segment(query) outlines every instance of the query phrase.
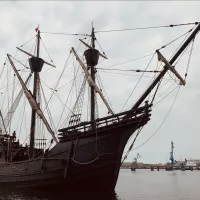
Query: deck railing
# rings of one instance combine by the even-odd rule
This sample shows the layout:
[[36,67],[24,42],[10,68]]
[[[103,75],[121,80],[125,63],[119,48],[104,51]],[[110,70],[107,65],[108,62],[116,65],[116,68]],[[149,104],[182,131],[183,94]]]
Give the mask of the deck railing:
[[70,134],[75,134],[79,132],[84,132],[92,130],[92,126],[95,122],[95,125],[96,129],[107,126],[115,124],[119,122],[123,123],[130,119],[134,119],[136,120],[140,118],[140,116],[141,116],[146,113],[147,114],[151,111],[150,109],[151,105],[149,104],[142,107],[138,108],[134,110],[131,110],[117,114],[101,118],[97,118],[95,121],[83,122],[80,123],[76,125],[65,128],[58,130],[62,133],[59,133],[59,135],[66,136]]

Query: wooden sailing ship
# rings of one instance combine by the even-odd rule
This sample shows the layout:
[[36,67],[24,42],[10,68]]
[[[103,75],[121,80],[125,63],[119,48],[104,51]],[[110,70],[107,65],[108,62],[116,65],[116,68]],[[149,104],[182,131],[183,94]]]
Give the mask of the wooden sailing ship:
[[[181,85],[185,85],[185,81],[181,77],[172,65],[179,56],[193,40],[200,29],[199,23],[191,34],[185,41],[169,62],[157,49],[158,59],[164,63],[164,67],[142,95],[135,103],[130,110],[115,114],[114,113],[106,100],[102,92],[95,83],[95,78],[96,68],[100,56],[106,58],[106,56],[95,49],[95,33],[93,28],[91,35],[91,46],[83,41],[80,41],[88,48],[84,53],[86,64],[81,60],[74,48],[70,49],[74,55],[82,69],[85,76],[85,82],[89,84],[90,88],[90,97],[91,106],[90,121],[81,121],[79,111],[73,112],[70,118],[68,127],[59,128],[59,137],[57,138],[47,119],[42,111],[38,102],[38,87],[40,80],[40,74],[44,64],[55,66],[43,60],[40,56],[40,30],[37,30],[37,49],[36,56],[20,48],[17,49],[29,56],[30,75],[25,82],[16,67],[12,56],[8,54],[7,58],[22,88],[19,93],[16,99],[11,106],[8,112],[13,114],[16,109],[16,104],[19,100],[21,95],[24,93],[32,109],[30,135],[30,145],[22,145],[19,140],[16,140],[16,132],[10,133],[7,127],[11,120],[12,116],[3,117],[1,112],[2,125],[0,136],[0,185],[3,186],[47,188],[70,190],[75,189],[75,191],[84,190],[88,191],[101,190],[114,190],[118,178],[123,152],[129,138],[139,129],[148,123],[150,119],[153,102],[147,101],[147,97],[160,82],[168,70],[174,73],[179,80]],[[52,137],[51,143],[56,142],[52,148],[36,148],[35,144],[36,122],[36,116],[39,116],[46,128]],[[95,117],[95,95],[99,95],[108,109],[109,115],[104,117],[98,118]],[[32,73],[34,77],[33,92],[28,89],[27,83]],[[80,103],[82,95],[78,95],[74,108],[74,111]],[[8,119],[8,124],[5,119]]]

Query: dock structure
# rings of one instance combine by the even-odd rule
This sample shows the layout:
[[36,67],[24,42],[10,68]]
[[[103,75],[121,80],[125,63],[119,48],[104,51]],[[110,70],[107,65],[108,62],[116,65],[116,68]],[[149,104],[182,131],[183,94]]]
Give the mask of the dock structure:
[[131,169],[131,171],[136,171],[138,169],[146,169],[154,171],[154,168],[157,171],[164,170],[168,171],[179,170],[183,171],[188,170],[192,171],[195,170],[200,170],[200,159],[199,161],[195,160],[196,161],[192,164],[191,160],[188,160],[188,162],[184,161],[176,161],[175,159],[173,167],[172,165],[171,167],[171,163],[167,163],[163,164],[159,163],[160,164],[147,164],[138,162],[136,166],[135,164],[134,167],[131,162],[124,162],[121,167],[121,169]]
[[151,169],[151,167],[154,169],[158,169],[156,170],[160,169],[158,170],[164,169],[166,168],[166,164],[160,164],[162,163],[158,164],[147,164],[138,162],[136,167],[136,165],[135,164],[134,168],[131,162],[124,162],[121,167],[121,169],[132,169],[130,170],[134,171],[133,168],[136,170],[137,169]]
[[152,171],[154,171],[154,169],[157,169],[157,171],[164,169],[167,171],[180,170],[184,171],[187,170],[193,171],[194,170],[200,170],[200,159],[186,159],[183,161],[177,161],[174,157],[174,143],[175,142],[171,141],[170,147],[170,155],[169,160],[170,162],[163,164],[162,163],[156,164],[146,164],[138,162],[137,161],[140,156],[137,152],[137,156],[134,158],[134,162],[124,162],[121,167],[122,168],[132,169],[130,170],[132,171],[136,171],[136,169],[149,169]]

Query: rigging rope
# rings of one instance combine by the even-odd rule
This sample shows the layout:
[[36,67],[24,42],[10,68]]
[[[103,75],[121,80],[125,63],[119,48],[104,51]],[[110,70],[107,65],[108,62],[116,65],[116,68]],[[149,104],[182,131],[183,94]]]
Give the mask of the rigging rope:
[[[94,33],[101,33],[118,32],[129,31],[144,30],[149,29],[166,28],[170,28],[182,26],[194,25],[198,25],[200,22],[190,22],[188,23],[171,24],[169,25],[151,26],[143,27],[130,28],[120,29],[104,30],[95,31]],[[39,32],[42,34],[51,34],[60,35],[77,36],[86,36],[90,37],[91,35],[83,33],[71,33],[59,32],[55,33],[57,32],[44,31]]]
[[90,100],[90,87],[91,86],[87,85],[88,88],[87,89],[88,94],[87,105],[87,122],[89,120],[90,112],[90,108],[89,104]]
[[[137,133],[134,139],[127,152],[126,153],[126,154],[122,160],[121,162],[121,166],[122,164],[127,158],[127,157],[131,150],[139,134],[143,128],[145,126],[140,127],[137,131],[137,127],[139,126],[140,122],[139,122],[136,128],[137,132]],[[163,78],[162,78],[158,84],[155,92],[154,93],[151,103],[152,105],[154,100],[154,99],[160,85]],[[149,82],[153,81],[154,78],[155,80],[155,75],[152,80]],[[158,68],[158,64],[156,69],[157,71]],[[148,102],[150,98],[150,94],[148,100]],[[140,120],[141,122],[142,118],[142,116]],[[128,141],[131,139],[130,137]]]
[[[189,34],[189,32],[184,38],[182,42],[180,44],[176,49],[170,58],[170,59],[175,55],[177,51],[185,41]],[[177,60],[174,64],[175,67],[176,65],[179,61],[182,56],[185,52],[189,46],[189,44],[181,54],[179,58],[178,60],[177,58]]]
[[[12,85],[13,85],[13,89],[12,87],[13,91],[17,90],[16,89],[19,84],[19,82],[17,82],[16,86],[14,86],[15,82],[15,80]],[[18,49],[15,54],[15,57],[11,56],[13,58],[17,61],[24,66],[23,64],[16,59],[15,58],[18,52]],[[22,71],[21,76],[23,75],[24,71],[23,70],[19,70],[17,71]],[[7,101],[11,102],[12,105],[12,99]],[[11,88],[9,90],[7,87],[7,93]],[[9,110],[9,105],[7,109]],[[31,52],[33,48],[34,47],[32,47]],[[25,68],[27,68],[26,65]],[[11,68],[10,69],[11,71]],[[23,69],[24,69],[24,68],[23,67]],[[5,98],[4,97],[4,99],[5,99]],[[8,99],[9,99],[9,98],[8,97]],[[2,105],[3,107],[3,104]],[[6,113],[6,110],[5,111]]]
[[198,25],[200,22],[192,22],[194,23],[189,23],[173,24],[169,25],[153,26],[145,27],[131,28],[121,29],[109,30],[95,31],[95,33],[103,33],[108,32],[106,33],[111,32],[116,32],[129,31],[142,30],[149,29],[164,28],[169,28],[181,26],[192,25]]
[[[137,74],[129,74],[125,73],[127,74],[123,73],[113,72],[103,71],[99,71],[97,72],[102,73],[112,74],[121,75],[130,76],[137,77],[141,77],[141,75]],[[152,78],[152,76],[148,76],[144,75],[143,78]],[[170,79],[164,78],[164,80],[172,80]]]
[[[125,106],[132,95],[136,88],[142,78],[144,74],[144,71],[141,76],[135,86],[128,98],[127,100],[120,111],[121,112]],[[147,68],[148,68],[156,53],[156,51],[150,60],[146,68],[144,69],[147,70]]]
[[[65,104],[60,98],[57,93],[54,92],[57,90],[54,90],[47,85],[41,78],[40,81],[44,83],[44,84],[49,90],[54,91],[51,93],[55,94],[55,95],[60,101],[63,105],[65,105],[66,108],[71,112],[70,108],[68,108]],[[49,103],[49,102],[48,101],[48,103]],[[67,113],[66,112],[66,114],[67,114]]]
[[[97,98],[97,95],[94,96],[95,100],[95,118],[99,118],[99,110]],[[113,110],[113,109],[112,108],[112,110]]]
[[155,53],[156,52],[152,53],[142,56],[132,59],[131,59],[127,61],[126,61],[116,64],[106,67],[105,66],[106,69],[114,67],[120,65],[125,64],[129,62],[135,61],[146,57],[151,56],[155,54]]
[[[164,100],[162,99],[164,99],[168,96],[175,90],[179,87],[178,85],[174,88],[162,98],[152,106],[155,107],[157,105],[162,101]],[[160,97],[163,93],[161,95],[154,99],[157,100],[158,98],[159,97]],[[168,87],[166,91],[165,89],[165,92],[169,89]],[[173,83],[170,87],[174,85]]]
[[[66,106],[69,99],[70,95],[73,91],[73,87],[75,84],[76,79],[73,79],[73,82],[68,95],[66,100],[65,104]],[[69,119],[71,114],[75,115],[75,114],[70,108],[70,113],[68,114],[66,119],[63,123],[62,126],[67,123],[68,119]],[[77,77],[78,72],[80,68],[79,67],[76,71],[75,77]],[[60,116],[60,120],[61,120],[62,116],[63,116],[64,110],[63,111]],[[60,123],[60,121],[59,122],[57,126],[57,129]],[[71,98],[72,100],[72,97]]]
[[185,79],[186,79],[188,72],[191,59],[192,54],[193,50],[195,37],[192,41],[191,49],[190,52],[187,65],[185,75]]
[[[7,88],[8,90],[8,82],[10,79],[11,73],[11,69],[9,72],[8,64],[7,62],[7,81],[6,82]],[[8,106],[7,109],[9,110],[10,105],[11,101],[11,99],[9,102],[10,97],[9,99],[9,92],[7,89],[8,102]],[[9,134],[10,134],[10,133],[9,132]]]
[[[15,89],[14,91],[15,85],[15,76],[16,76],[14,72],[13,85],[13,89],[11,99],[11,105],[13,105],[14,95]],[[13,121],[10,120],[9,128],[9,132],[11,132],[11,122]]]
[[[58,79],[58,80],[53,87],[53,90],[51,95],[48,101],[46,106],[48,106],[49,103],[52,98],[53,95],[55,90],[56,90],[56,88],[58,85],[63,74],[68,66],[67,64],[68,64],[70,57],[71,52],[70,52],[67,59],[64,67]],[[45,108],[44,108],[43,112],[47,109]]]
[[105,89],[102,81],[100,76],[98,72],[97,73],[97,81],[99,82],[99,86],[103,88],[101,89],[103,89],[109,104],[111,107],[111,108],[113,111],[114,113],[114,109],[109,98]]
[[2,69],[0,73],[0,80],[4,71],[7,59],[7,57],[3,65]]
[[[177,80],[177,76],[176,78],[175,74],[170,75],[172,74],[168,71],[167,73],[173,81],[177,83],[178,84],[179,84]],[[174,77],[173,78],[173,76],[174,76]]]
[[[130,146],[128,151],[124,153],[126,153],[126,156],[123,158],[127,157],[130,152],[139,148],[146,144],[151,138],[152,140],[152,138],[160,129],[167,118],[174,104],[179,92],[181,86],[176,86],[179,87],[176,94],[174,99],[165,117],[161,123],[158,127],[156,131],[144,142],[140,145],[133,149],[132,148],[141,130],[139,128],[139,130],[131,145]],[[123,163],[125,159],[124,158],[122,162],[121,164]]]
[[106,55],[101,46],[96,37],[96,41],[100,48],[103,54]]
[[[53,87],[53,91],[47,103],[47,107],[48,105],[51,100],[53,96],[54,93],[55,95],[54,91],[56,91],[56,89],[60,81],[60,80],[64,73],[71,61],[70,58],[70,54],[71,56],[72,51],[70,51],[66,61],[63,69],[57,81]],[[79,49],[81,42],[80,42],[77,48],[77,51]],[[44,111],[46,109],[45,107]]]
[[148,142],[160,129],[167,118],[174,104],[180,90],[180,87],[182,86],[178,86],[178,89],[174,99],[170,107],[168,112],[167,113],[165,117],[157,129],[145,142],[133,149],[134,150],[135,150],[139,148]]
[[[165,92],[163,92],[156,97],[155,100],[156,100],[164,94],[173,86],[174,86],[174,82],[165,90],[163,91]],[[165,86],[167,82],[163,84],[160,88],[160,89]],[[150,96],[150,98],[151,98],[151,97]]]
[[43,38],[40,38],[45,49],[48,55],[50,60],[54,66],[56,66],[53,61],[44,43],[42,39]]
[[[126,153],[126,154],[123,159],[122,158],[121,164],[122,166],[122,164],[127,158],[127,157],[131,150],[137,137],[141,131],[143,129],[144,125],[142,126],[138,129],[139,126],[141,121],[142,121],[142,120],[144,116],[144,114],[142,114],[140,118],[136,128],[134,129],[138,131],[137,132],[136,137],[135,137],[133,142],[130,146],[127,152]],[[147,103],[146,102],[145,107],[148,106],[148,100]]]
[[160,50],[168,46],[177,40],[181,38],[186,35],[187,38],[187,35],[195,28],[193,28],[191,29],[185,33],[178,37],[173,40],[165,45],[159,48],[158,50]]
[[[153,104],[153,102],[157,93],[162,81],[163,77],[162,77],[157,85],[156,90],[154,93],[153,97],[150,104]],[[149,94],[149,98],[150,100],[150,96]]]
[[77,36],[91,36],[87,34],[83,34],[69,33],[62,33],[48,32],[39,32],[41,33],[48,34],[52,34],[65,35],[74,36],[72,35]]
[[[25,114],[26,103],[27,102],[25,96],[24,96],[24,103],[23,104],[24,105],[24,108],[23,108],[22,119],[21,119],[20,130],[19,130],[19,134],[18,137],[20,137],[21,134],[22,122],[23,122],[24,116],[25,116],[26,119],[26,115]],[[16,131],[18,128],[19,121],[18,121],[17,128],[16,128]],[[25,126],[26,126],[26,121],[25,121]],[[20,120],[21,117],[19,117],[19,120]],[[21,113],[20,113],[20,116],[21,116]],[[28,82],[29,85],[29,82]],[[28,85],[27,86],[28,86]],[[22,111],[21,111],[22,112]]]
[[83,105],[84,97],[85,90],[86,86],[86,82],[87,80],[85,76],[81,86],[78,96],[77,98],[76,96],[76,101],[72,109],[72,111],[74,114],[70,117],[68,125],[71,126],[73,126],[79,123],[80,123],[81,119],[81,114]]
[[[63,85],[57,88],[56,90],[58,91],[59,90],[73,81],[74,81],[74,78],[73,79],[69,81]],[[83,75],[83,73],[75,77],[75,79],[76,79]]]
[[134,70],[130,70],[116,69],[111,69],[101,68],[97,68],[95,69],[106,70],[111,70],[124,71],[137,72],[144,72],[157,73],[162,71],[154,70],[139,70],[141,69]]
[[44,90],[41,83],[41,79],[39,76],[39,82],[43,97],[46,107],[46,108],[49,118],[51,126],[52,127],[54,128],[54,132],[56,132],[56,130],[55,126],[53,122],[53,118],[52,118],[50,110],[47,104],[47,101],[45,95]]
[[[25,65],[27,64],[24,64],[20,61],[18,60],[14,57],[10,55],[14,60],[17,60],[15,61],[19,63],[23,66],[25,67],[23,68],[30,69],[30,68]],[[26,59],[26,61],[27,61],[27,60]],[[19,71],[19,70],[18,69],[18,71]],[[21,71],[21,70],[20,69],[20,71]]]
[[19,47],[22,47],[26,44],[33,40],[36,36],[33,37],[26,42]]
[[[158,50],[165,48],[179,39],[186,35],[186,36],[179,46],[175,51],[176,53],[176,51],[185,40],[189,34],[194,28],[193,26],[193,28],[183,34],[179,36],[173,40],[162,46],[163,47],[158,48]],[[106,69],[111,68],[115,66],[117,66],[128,63],[129,62],[135,61],[141,59],[142,59],[149,56],[154,55],[154,53],[152,53],[142,56],[132,59],[131,59],[127,61],[126,61],[116,64],[103,68],[101,69]]]

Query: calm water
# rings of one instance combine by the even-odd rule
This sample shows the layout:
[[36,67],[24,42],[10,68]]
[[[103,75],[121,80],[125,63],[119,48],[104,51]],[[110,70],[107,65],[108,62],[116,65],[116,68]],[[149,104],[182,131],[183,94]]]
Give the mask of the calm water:
[[86,197],[79,194],[78,197],[72,196],[68,196],[67,193],[65,198],[62,196],[55,194],[40,193],[33,191],[10,191],[0,188],[0,200],[51,200],[55,199],[58,200],[62,199],[71,200],[95,200],[99,199],[104,200],[163,200],[200,200],[200,191],[199,187],[200,183],[200,171],[186,171],[184,172],[180,171],[170,172],[162,171],[138,170],[136,172],[132,172],[129,170],[124,170],[124,169],[120,171],[119,179],[116,188],[116,193],[115,197],[100,197],[100,194],[98,194],[94,197]]

